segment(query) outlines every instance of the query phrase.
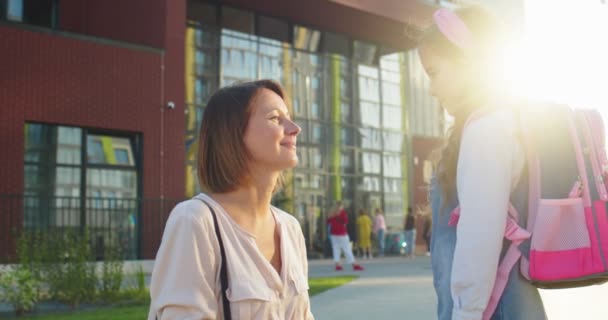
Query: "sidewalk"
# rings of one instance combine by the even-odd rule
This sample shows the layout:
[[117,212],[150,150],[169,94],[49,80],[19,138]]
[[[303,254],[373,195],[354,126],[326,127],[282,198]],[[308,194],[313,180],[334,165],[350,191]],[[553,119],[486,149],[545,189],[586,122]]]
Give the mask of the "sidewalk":
[[[311,298],[312,310],[316,320],[368,320],[401,319],[428,320],[435,319],[436,299],[432,283],[429,257],[417,257],[414,261],[399,257],[362,261],[366,269],[364,272],[352,272],[350,268],[345,266],[345,271],[340,273],[333,271],[333,262],[326,260],[309,262],[309,277],[334,276],[340,274],[355,274],[361,276],[357,280],[338,288],[327,291]],[[608,296],[608,284],[603,285],[561,290],[540,290],[549,320],[608,320],[608,310],[606,303]]]
[[372,260],[365,260],[361,261],[366,270],[362,272],[353,272],[350,266],[345,266],[345,272],[333,272],[333,262],[326,260],[309,262],[309,277],[335,276],[341,274],[355,274],[361,276],[347,285],[328,291],[311,298],[312,311],[317,320],[396,319],[435,319],[436,298],[433,290],[430,266],[430,259],[426,257],[418,257],[413,260],[400,257],[392,257]]

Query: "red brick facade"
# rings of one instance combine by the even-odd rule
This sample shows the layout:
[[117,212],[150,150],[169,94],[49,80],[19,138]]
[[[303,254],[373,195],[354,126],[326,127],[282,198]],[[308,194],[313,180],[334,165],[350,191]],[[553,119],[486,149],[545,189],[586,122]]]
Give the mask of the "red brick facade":
[[[79,33],[72,34],[10,24],[0,25],[0,112],[0,194],[21,194],[24,188],[24,124],[29,121],[71,126],[105,129],[142,134],[143,141],[142,198],[181,199],[184,195],[184,66],[185,0],[173,1],[166,0],[110,1],[104,0],[88,1],[86,5],[76,0],[61,1],[60,29]],[[0,234],[9,234],[12,228],[19,227],[0,223]],[[145,258],[152,258],[154,253],[146,249],[148,241],[143,240]],[[173,101],[177,107],[173,110],[165,108],[168,101]],[[97,37],[119,40],[125,43],[101,39]],[[0,217],[0,221],[8,221],[8,217]]]

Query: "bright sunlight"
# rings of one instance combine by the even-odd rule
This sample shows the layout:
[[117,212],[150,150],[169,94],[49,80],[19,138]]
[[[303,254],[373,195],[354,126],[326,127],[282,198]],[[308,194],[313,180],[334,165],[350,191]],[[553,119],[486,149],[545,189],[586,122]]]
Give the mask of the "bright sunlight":
[[608,42],[604,35],[608,27],[608,5],[598,0],[564,0],[560,1],[542,0],[529,0],[525,2],[526,18],[526,25],[521,46],[511,52],[506,58],[505,70],[513,91],[518,95],[535,99],[565,103],[574,107],[587,108],[597,108],[608,114]]
[[525,2],[526,24],[522,47],[505,57],[509,62],[506,66],[507,76],[515,93],[525,97],[568,104],[574,107],[600,109],[606,117],[608,113],[608,42],[605,36],[608,25],[608,5],[599,0],[563,0],[559,1],[543,0],[529,0]]

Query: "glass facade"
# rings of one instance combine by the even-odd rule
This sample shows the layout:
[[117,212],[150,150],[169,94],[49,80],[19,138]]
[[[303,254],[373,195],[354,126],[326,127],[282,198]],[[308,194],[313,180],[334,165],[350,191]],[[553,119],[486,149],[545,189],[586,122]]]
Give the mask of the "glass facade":
[[103,255],[103,247],[120,247],[124,252],[126,258],[136,258],[137,242],[138,183],[139,169],[137,158],[139,151],[139,143],[136,136],[117,136],[93,132],[83,128],[49,125],[28,122],[25,126],[24,227],[30,229],[88,229],[99,255]]
[[388,225],[395,229],[401,229],[404,214],[409,203],[407,153],[405,80],[406,54],[396,53],[379,57],[376,64],[372,64],[377,47],[367,44],[359,44],[361,54],[350,57],[320,51],[323,33],[296,25],[292,26],[292,43],[219,27],[209,27],[197,21],[189,21],[186,33],[186,98],[187,102],[186,161],[186,196],[192,196],[200,191],[196,181],[196,142],[202,114],[210,94],[219,87],[237,82],[265,78],[277,80],[285,87],[295,121],[303,128],[298,140],[299,165],[287,175],[287,188],[282,192],[291,200],[282,205],[300,221],[310,244],[325,236],[325,218],[335,200],[343,200],[350,215],[363,208],[370,212],[376,208],[382,208],[386,213]]
[[443,110],[438,103],[436,99],[429,95],[430,82],[422,66],[418,53],[414,51],[410,51],[406,55],[408,71],[409,88],[407,88],[409,93],[410,117],[410,131],[412,135],[424,137],[434,137],[439,138],[444,137],[447,130],[451,125],[449,116]]

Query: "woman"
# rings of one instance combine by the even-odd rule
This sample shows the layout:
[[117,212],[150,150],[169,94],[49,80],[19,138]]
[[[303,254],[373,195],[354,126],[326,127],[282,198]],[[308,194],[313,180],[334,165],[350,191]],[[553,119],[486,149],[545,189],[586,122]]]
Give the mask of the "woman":
[[[313,319],[310,309],[307,278],[308,269],[305,243],[299,223],[291,215],[271,206],[271,197],[280,188],[282,171],[296,166],[298,159],[296,152],[296,139],[301,129],[291,119],[281,86],[269,79],[235,85],[221,89],[211,97],[204,114],[200,131],[198,167],[199,182],[205,193],[177,205],[170,215],[156,259],[151,282],[151,305],[148,319],[227,319],[227,304],[232,319]],[[224,265],[227,272],[227,290],[223,292],[219,274]]]
[[362,257],[369,259],[373,258],[372,257],[371,250],[371,243],[372,223],[367,213],[364,209],[360,209],[359,216],[356,221],[358,236],[358,246],[361,250]]
[[384,215],[381,209],[377,208],[375,211],[375,218],[374,223],[373,232],[376,237],[380,257],[383,257],[385,252],[385,245],[386,225]]

